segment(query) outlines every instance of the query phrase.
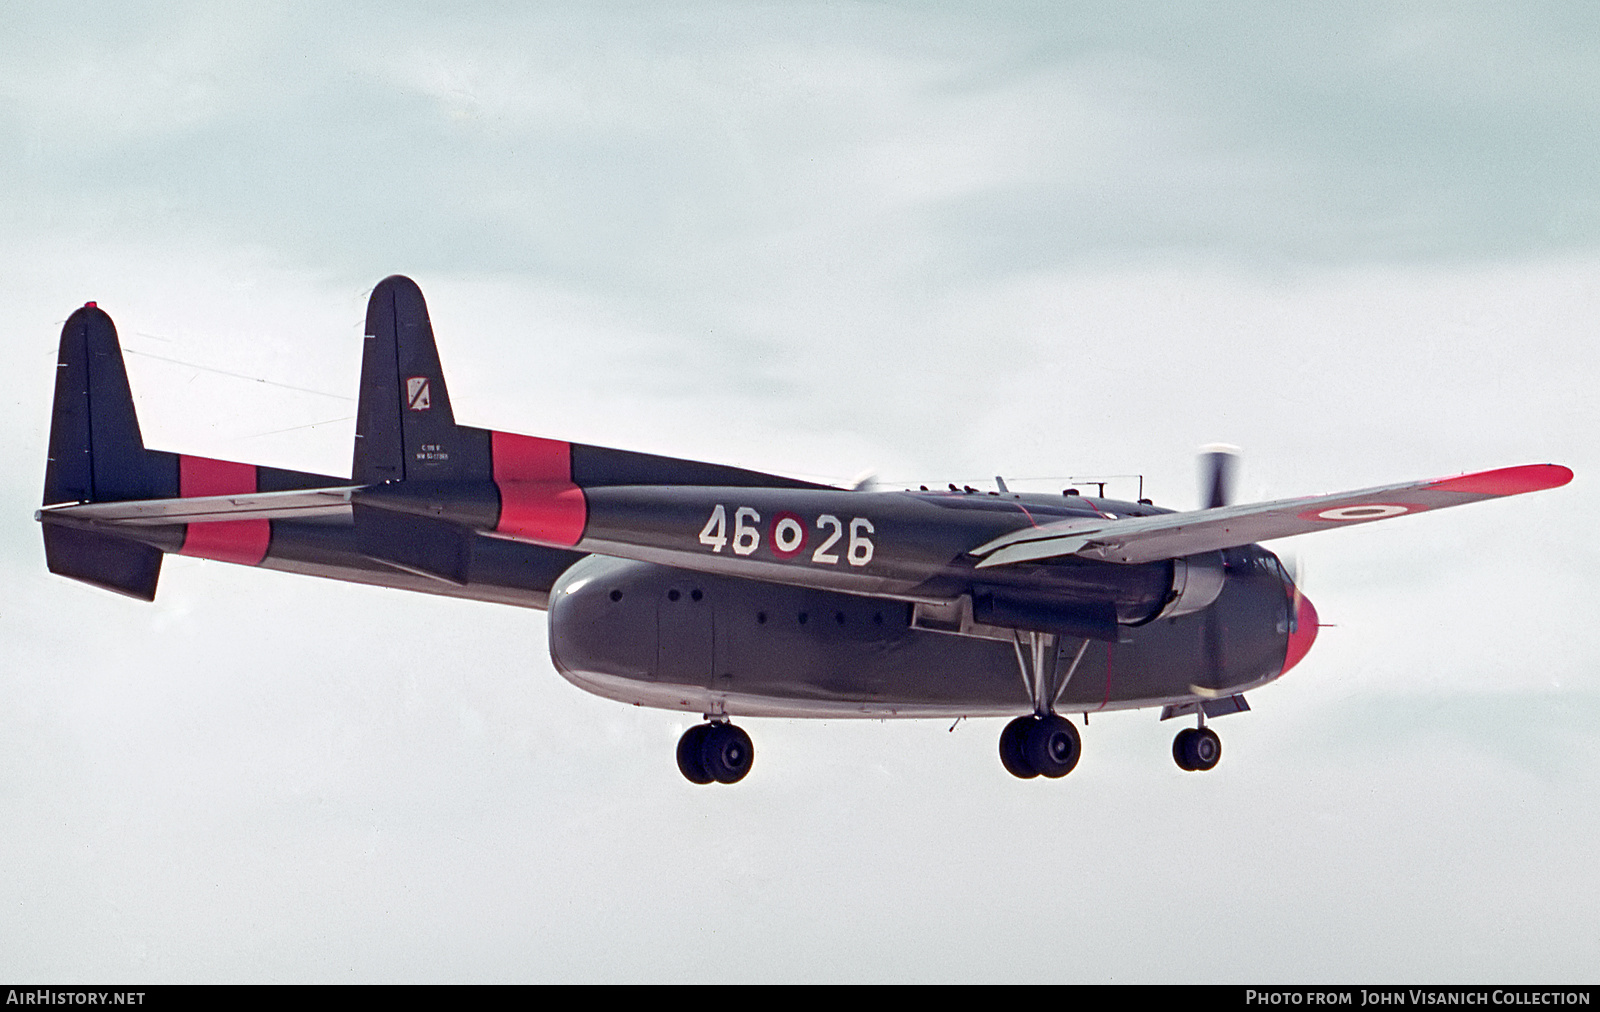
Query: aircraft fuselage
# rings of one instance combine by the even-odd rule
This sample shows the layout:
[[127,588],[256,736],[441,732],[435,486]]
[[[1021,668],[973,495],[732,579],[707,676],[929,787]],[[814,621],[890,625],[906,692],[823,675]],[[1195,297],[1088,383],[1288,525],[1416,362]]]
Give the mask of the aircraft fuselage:
[[[630,703],[696,712],[758,715],[904,717],[1017,715],[1034,711],[1029,691],[1020,674],[1012,630],[969,623],[964,634],[954,622],[943,630],[914,604],[782,584],[756,582],[628,560],[589,556],[565,571],[550,592],[549,618],[552,659],[565,677],[589,691]],[[1186,615],[1123,628],[1116,640],[1058,636],[1055,661],[1065,680],[1054,707],[1063,712],[1087,712],[1184,703],[1203,695],[1226,696],[1266,683],[1283,673],[1291,636],[1298,633],[1293,594],[1271,552],[1252,546],[1227,551],[1227,580],[1206,614]]]

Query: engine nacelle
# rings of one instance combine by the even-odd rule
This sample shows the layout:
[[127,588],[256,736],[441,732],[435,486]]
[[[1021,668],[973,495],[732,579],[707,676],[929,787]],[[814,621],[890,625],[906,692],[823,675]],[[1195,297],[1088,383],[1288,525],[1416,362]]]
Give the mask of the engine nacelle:
[[1160,562],[1131,565],[1082,560],[1061,560],[1032,576],[1044,575],[1049,582],[1027,585],[987,582],[970,586],[972,621],[999,628],[1042,631],[1113,641],[1123,638],[1118,628],[1142,626],[1163,618],[1173,618],[1200,612],[1217,601],[1228,575],[1222,552],[1211,552]]
[[1195,613],[1209,607],[1220,594],[1226,579],[1226,571],[1221,552],[1209,552],[1171,560],[1173,568],[1170,596],[1165,606],[1151,620],[1176,617]]

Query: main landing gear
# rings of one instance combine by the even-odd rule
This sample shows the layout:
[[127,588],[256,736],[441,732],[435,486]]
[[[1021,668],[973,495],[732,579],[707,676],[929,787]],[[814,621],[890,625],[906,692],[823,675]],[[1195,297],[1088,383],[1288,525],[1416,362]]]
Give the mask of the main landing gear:
[[746,731],[722,719],[690,727],[681,737],[677,747],[677,763],[684,777],[694,784],[708,784],[714,781],[727,784],[735,783],[747,775],[753,763],[753,744]]
[[1027,779],[1042,775],[1048,778],[1062,778],[1075,767],[1081,755],[1081,739],[1074,725],[1064,717],[1052,714],[1018,717],[1007,724],[1000,737],[999,748],[1001,761],[1008,772],[1019,778]]
[[1221,742],[1217,734],[1209,728],[1202,726],[1183,730],[1176,735],[1173,744],[1173,757],[1180,769],[1187,771],[1209,771],[1217,765],[1221,756]]
[[1026,779],[1041,776],[1052,778],[1064,777],[1076,766],[1081,754],[1081,741],[1078,731],[1070,721],[1054,712],[1055,703],[1081,660],[1088,641],[1083,642],[1064,674],[1060,669],[1058,652],[1060,643],[1057,634],[1037,632],[1018,632],[1013,641],[1022,678],[1034,707],[1034,714],[1013,719],[1003,730],[999,743],[1000,759],[1006,770],[1016,777]]

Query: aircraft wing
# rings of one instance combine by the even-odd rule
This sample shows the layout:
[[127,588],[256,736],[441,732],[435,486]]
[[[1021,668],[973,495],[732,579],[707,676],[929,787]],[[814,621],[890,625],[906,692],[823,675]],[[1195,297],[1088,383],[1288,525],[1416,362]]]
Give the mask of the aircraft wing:
[[1016,530],[978,546],[969,553],[981,557],[977,569],[1071,555],[1119,563],[1138,564],[1495,498],[1558,487],[1572,480],[1572,470],[1555,464],[1535,464],[1333,494],[1142,517],[1072,520]]
[[116,525],[148,526],[263,519],[305,519],[349,514],[351,491],[360,486],[338,486],[328,488],[123,501],[109,501],[46,507],[39,516],[59,516]]

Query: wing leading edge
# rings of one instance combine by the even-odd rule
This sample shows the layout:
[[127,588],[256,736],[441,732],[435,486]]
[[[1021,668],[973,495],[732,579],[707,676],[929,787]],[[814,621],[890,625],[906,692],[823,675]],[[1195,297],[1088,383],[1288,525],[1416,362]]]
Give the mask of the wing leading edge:
[[1140,564],[1279,538],[1563,486],[1571,480],[1574,472],[1559,464],[1535,464],[1326,495],[1230,506],[1154,516],[1063,521],[1011,532],[974,548],[969,554],[980,557],[978,569],[1070,555],[1119,563]]

